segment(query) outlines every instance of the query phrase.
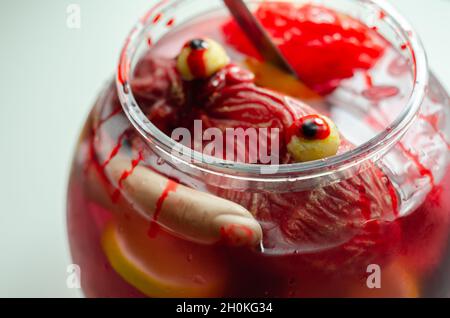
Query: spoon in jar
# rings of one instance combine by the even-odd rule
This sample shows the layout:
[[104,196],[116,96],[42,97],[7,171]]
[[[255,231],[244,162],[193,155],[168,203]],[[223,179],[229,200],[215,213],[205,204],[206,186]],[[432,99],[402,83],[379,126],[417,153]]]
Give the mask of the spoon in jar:
[[284,57],[261,24],[252,13],[243,0],[224,0],[225,4],[237,23],[256,49],[261,55],[265,61],[275,66],[293,76],[297,79],[299,78],[296,72]]

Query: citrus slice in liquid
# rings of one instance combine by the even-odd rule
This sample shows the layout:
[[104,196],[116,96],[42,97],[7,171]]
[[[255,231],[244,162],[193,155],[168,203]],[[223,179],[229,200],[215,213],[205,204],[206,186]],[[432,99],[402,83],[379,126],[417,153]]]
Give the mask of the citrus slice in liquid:
[[103,234],[102,239],[103,249],[111,265],[118,274],[126,281],[144,294],[150,297],[169,297],[173,298],[192,297],[217,297],[222,295],[227,275],[223,259],[213,247],[199,245],[176,238],[161,229],[155,238],[151,238],[147,235],[148,227],[132,224],[128,219],[121,222],[110,221]]

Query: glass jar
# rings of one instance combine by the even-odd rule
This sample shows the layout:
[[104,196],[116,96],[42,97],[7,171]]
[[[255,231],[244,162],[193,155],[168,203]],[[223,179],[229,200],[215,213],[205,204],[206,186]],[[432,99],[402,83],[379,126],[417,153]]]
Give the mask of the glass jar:
[[[379,63],[368,71],[359,71],[343,81],[319,103],[340,128],[341,132],[355,147],[333,157],[305,163],[270,165],[249,164],[220,160],[186,148],[165,134],[143,113],[136,87],[148,85],[139,75],[139,68],[148,51],[173,59],[188,38],[206,35],[222,42],[221,25],[230,17],[221,1],[173,0],[161,2],[144,15],[132,30],[123,47],[116,76],[102,91],[83,129],[75,155],[68,191],[68,224],[70,244],[74,262],[80,266],[83,292],[89,297],[329,297],[433,297],[450,296],[450,246],[449,241],[450,219],[450,173],[449,166],[450,104],[448,95],[433,75],[429,74],[425,53],[416,32],[386,1],[327,0],[316,2],[358,19],[384,37],[391,44]],[[229,215],[242,217],[237,225],[230,221]],[[247,1],[253,8],[265,1]],[[315,1],[293,1],[300,5]]]

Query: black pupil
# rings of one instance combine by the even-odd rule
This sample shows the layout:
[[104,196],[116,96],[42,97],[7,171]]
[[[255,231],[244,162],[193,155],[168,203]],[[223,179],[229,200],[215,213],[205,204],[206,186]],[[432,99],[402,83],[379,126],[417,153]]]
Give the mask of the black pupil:
[[317,134],[319,128],[315,122],[313,121],[315,120],[308,120],[303,124],[301,128],[303,136],[307,138],[315,138]]
[[190,42],[190,48],[194,50],[208,49],[207,48],[207,42],[205,40],[201,39],[195,39]]

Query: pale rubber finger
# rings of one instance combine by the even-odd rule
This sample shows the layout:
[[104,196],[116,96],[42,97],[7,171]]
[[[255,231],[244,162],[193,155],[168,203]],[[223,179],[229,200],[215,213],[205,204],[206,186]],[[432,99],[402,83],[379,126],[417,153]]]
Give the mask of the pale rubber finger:
[[[178,184],[142,166],[138,166],[132,169],[130,161],[122,158],[115,158],[107,165],[106,170],[112,180],[120,181],[120,188],[125,197],[147,217],[156,221],[161,225],[189,240],[205,244],[213,244],[223,240],[234,246],[248,245],[258,246],[262,239],[262,230],[260,225],[250,212],[238,204],[228,200]],[[127,172],[127,177],[123,179],[124,173]],[[160,210],[156,211],[159,204]]]

